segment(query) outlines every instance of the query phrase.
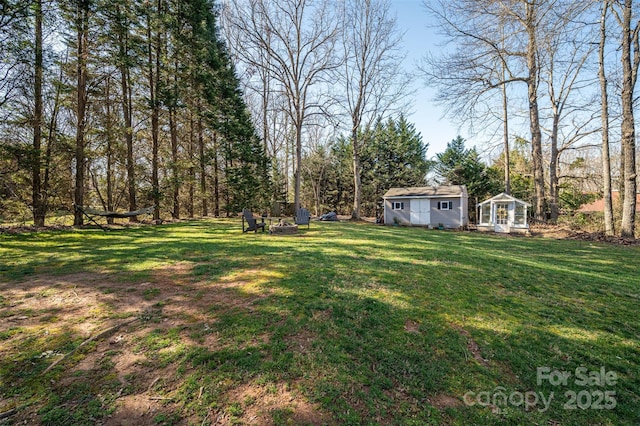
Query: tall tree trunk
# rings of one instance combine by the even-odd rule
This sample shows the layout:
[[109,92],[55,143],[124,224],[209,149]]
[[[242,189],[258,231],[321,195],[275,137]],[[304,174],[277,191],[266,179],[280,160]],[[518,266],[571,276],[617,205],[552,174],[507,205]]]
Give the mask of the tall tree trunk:
[[[87,95],[87,69],[88,47],[88,24],[89,6],[87,2],[80,0],[76,3],[77,59],[77,114],[75,155],[76,165],[74,203],[79,206],[84,206],[84,193],[86,161],[85,156],[85,138]],[[80,226],[84,224],[83,214],[77,208],[75,212],[74,223],[75,226]]]
[[[44,168],[44,177],[42,189],[43,197],[42,202],[46,210],[48,205],[48,199],[50,186],[51,164],[51,160],[54,143],[57,137],[57,123],[60,106],[60,98],[62,89],[59,84],[56,88],[54,100],[53,111],[52,111],[48,127],[47,145],[44,160],[45,161]],[[59,77],[61,82],[64,71],[63,65],[60,65],[60,73]]]
[[284,165],[284,178],[285,176],[284,186],[285,206],[289,203],[290,179],[289,169],[290,159],[289,155],[290,151],[290,141],[289,132],[287,132],[286,135],[284,151],[285,151],[284,160],[285,158]]
[[218,139],[217,134],[214,130],[213,137],[213,170],[214,176],[213,175],[214,190],[214,216],[219,218],[220,214],[220,197],[219,178],[219,174],[218,147]]
[[45,222],[45,210],[42,198],[41,169],[41,163],[42,159],[41,152],[43,109],[42,95],[43,75],[43,51],[42,14],[42,0],[36,0],[34,5],[35,23],[35,42],[34,97],[33,136],[32,181],[32,198],[33,218],[35,226],[44,226]]
[[559,152],[558,147],[558,125],[560,117],[557,106],[554,99],[552,107],[553,112],[551,142],[551,149],[549,169],[549,197],[550,217],[552,222],[556,222],[559,216],[558,193],[559,186],[558,169]]
[[[364,89],[363,85],[364,75],[363,76],[365,64],[359,64],[361,72],[358,82],[359,89],[355,104],[352,109],[351,114],[351,134],[353,154],[354,195],[354,206],[352,214],[352,219],[360,220],[361,216],[362,193],[361,174],[362,176],[361,153],[361,149],[364,144],[358,137],[358,133],[360,129],[362,116],[361,115],[362,105],[364,97]],[[362,47],[366,49],[367,46]]]
[[172,164],[171,167],[171,175],[173,194],[173,203],[172,218],[179,219],[180,215],[179,192],[178,160],[178,142],[176,120],[175,116],[176,114],[173,104],[169,109],[169,121],[171,145]]
[[[270,90],[269,84],[269,80],[268,76],[263,77],[262,98],[262,118],[263,134],[264,154],[265,158],[268,158],[268,146],[269,134],[268,130],[269,126],[268,118]],[[264,74],[267,72],[263,69],[262,74]]]
[[538,55],[536,29],[537,4],[534,2],[530,3],[526,3],[526,13],[528,39],[527,56],[528,80],[527,78],[530,123],[532,154],[532,159],[534,171],[534,182],[536,198],[535,205],[535,215],[537,220],[544,221],[545,201],[545,189],[542,146],[542,136],[540,126],[538,100],[538,82],[539,78]]
[[[160,220],[159,208],[160,200],[159,175],[158,177],[159,161],[158,155],[159,147],[159,103],[157,98],[158,94],[160,63],[160,52],[161,42],[159,29],[156,28],[155,44],[152,32],[151,11],[147,15],[148,69],[149,91],[149,101],[151,105],[152,161],[152,196],[154,204],[154,210],[153,217],[156,222]],[[158,19],[161,12],[162,0],[158,0],[157,9]]]
[[603,7],[601,19],[599,51],[599,69],[598,73],[599,77],[601,92],[601,106],[602,136],[602,162],[603,184],[604,212],[604,222],[606,235],[615,235],[615,229],[613,212],[612,191],[611,166],[609,139],[609,122],[608,99],[607,82],[604,65],[604,58],[606,43],[606,19],[609,2],[605,1]]
[[[107,77],[106,82],[105,95],[106,105],[105,103],[106,113],[105,127],[106,133],[106,161],[106,211],[114,211],[113,198],[113,165],[114,161],[113,156],[113,147],[114,143],[113,139],[114,131],[112,122],[111,107],[111,98],[110,94],[111,78]],[[108,216],[107,221],[108,224],[114,224],[114,218]]]
[[624,203],[625,187],[624,180],[625,160],[623,148],[621,145],[621,150],[619,158],[619,175],[617,184],[618,188],[618,192],[619,196],[616,204],[617,209],[622,213]]
[[295,180],[294,185],[294,213],[301,207],[300,190],[301,192],[301,175],[302,153],[302,130],[304,118],[301,112],[297,110],[296,115],[296,123],[295,121],[296,133],[295,158],[294,175]]
[[354,126],[352,130],[353,165],[354,185],[354,194],[352,218],[355,219],[360,219],[362,198],[361,172],[360,145],[358,138],[358,129]]
[[[226,213],[226,217],[230,217],[230,208],[231,204],[230,191],[226,190],[225,192],[224,190],[224,198],[226,203],[226,207],[225,209]],[[225,170],[227,170],[231,169],[230,164],[230,160],[225,156],[224,160],[225,166]]]
[[[180,198],[179,200],[180,186],[178,147],[177,121],[176,117],[177,113],[178,81],[179,65],[177,59],[174,59],[173,83],[171,98],[169,104],[169,126],[170,132],[171,154],[172,158],[171,165],[171,175],[173,203],[172,218],[176,219],[180,219]],[[168,50],[168,45],[165,49]]]
[[206,177],[206,164],[205,153],[204,132],[202,120],[202,116],[198,116],[198,147],[199,151],[200,173],[200,191],[202,207],[202,216],[208,216],[207,192]]
[[[510,158],[509,137],[508,114],[508,101],[506,84],[502,84],[503,106],[503,147],[504,169],[504,185],[506,194],[511,194],[510,167]],[[503,66],[502,74],[503,74],[502,80],[505,81],[505,70]]]
[[[135,170],[135,163],[133,153],[133,138],[132,109],[130,74],[130,70],[127,59],[129,55],[128,50],[129,39],[128,30],[126,26],[118,36],[119,40],[119,52],[120,60],[119,67],[121,82],[121,97],[124,126],[124,134],[126,146],[126,166],[127,174],[128,206],[129,210],[133,211],[137,210]],[[129,217],[129,222],[137,222],[137,216]]]
[[[624,198],[622,215],[621,236],[633,238],[635,234],[636,180],[635,127],[634,121],[633,98],[638,66],[638,34],[631,26],[633,0],[625,0],[624,5],[622,24],[622,56],[621,54],[623,76],[621,97],[622,111],[621,139],[622,145],[622,154],[624,161],[623,179],[624,183]],[[632,55],[634,56],[632,64]]]
[[191,110],[189,113],[189,147],[188,151],[189,159],[189,183],[188,187],[189,201],[188,212],[189,218],[193,218],[195,214],[194,204],[195,202],[195,188],[194,188],[196,176],[194,161],[195,161],[194,144],[194,126],[193,113]]

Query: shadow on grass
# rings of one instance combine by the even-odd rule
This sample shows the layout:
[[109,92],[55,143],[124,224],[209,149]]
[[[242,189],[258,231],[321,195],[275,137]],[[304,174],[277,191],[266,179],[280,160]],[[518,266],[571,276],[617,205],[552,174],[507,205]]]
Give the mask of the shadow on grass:
[[[71,366],[54,370],[51,377],[63,383],[93,383],[86,403],[73,404],[51,397],[60,389],[33,375],[43,388],[38,395],[56,403],[40,415],[44,416],[62,403],[84,410],[100,395],[109,395],[97,416],[109,416],[108,408],[120,404],[120,414],[133,413],[151,423],[164,416],[198,420],[222,416],[230,421],[247,421],[253,416],[305,423],[302,412],[310,410],[327,413],[320,423],[436,424],[560,422],[564,424],[623,424],[637,420],[640,327],[636,316],[638,279],[633,266],[619,260],[638,252],[628,248],[593,246],[588,243],[504,238],[471,234],[347,224],[319,224],[298,236],[241,235],[237,223],[222,221],[179,224],[102,234],[95,232],[33,234],[2,239],[2,285],[37,294],[42,276],[88,275],[91,280],[72,282],[91,291],[102,288],[95,300],[114,307],[104,318],[113,318],[117,311],[136,312],[144,321],[129,330],[131,337],[127,349],[102,342],[84,355],[105,354],[88,373],[73,378]],[[593,371],[603,366],[620,374],[618,407],[614,410],[565,410],[560,403],[543,412],[513,406],[496,415],[488,408],[465,406],[461,399],[466,392],[490,391],[500,385],[511,391],[550,391],[536,383],[536,369],[539,365],[569,372],[582,365]],[[139,413],[137,399],[155,396],[154,409]],[[487,363],[480,363],[469,353],[472,340]],[[270,395],[296,402],[282,405],[255,402],[268,401]],[[140,354],[139,363],[125,364],[125,357]],[[25,361],[46,364],[47,360],[37,361],[25,352]],[[449,405],[439,404],[443,396],[451,397]],[[173,281],[156,292],[148,290]]]

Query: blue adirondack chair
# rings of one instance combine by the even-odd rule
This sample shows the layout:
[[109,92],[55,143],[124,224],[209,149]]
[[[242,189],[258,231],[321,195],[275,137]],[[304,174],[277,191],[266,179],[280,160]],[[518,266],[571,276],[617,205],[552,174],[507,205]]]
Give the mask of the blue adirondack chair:
[[307,209],[303,208],[301,208],[297,210],[295,218],[295,224],[299,225],[303,225],[306,224],[309,229],[310,225],[310,221],[311,217],[310,213]]

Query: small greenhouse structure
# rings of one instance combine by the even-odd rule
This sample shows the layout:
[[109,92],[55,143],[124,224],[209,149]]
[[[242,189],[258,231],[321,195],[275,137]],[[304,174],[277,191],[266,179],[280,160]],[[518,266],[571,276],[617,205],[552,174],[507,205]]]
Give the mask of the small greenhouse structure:
[[527,220],[527,210],[531,205],[524,201],[520,200],[505,193],[501,193],[478,204],[478,222],[477,227],[479,231],[485,231],[501,233],[526,233],[530,230]]

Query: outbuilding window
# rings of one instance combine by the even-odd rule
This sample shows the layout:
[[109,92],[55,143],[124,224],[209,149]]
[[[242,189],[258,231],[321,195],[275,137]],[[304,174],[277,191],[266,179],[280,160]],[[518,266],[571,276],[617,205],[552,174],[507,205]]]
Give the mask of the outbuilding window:
[[491,222],[491,205],[488,203],[486,203],[481,206],[481,223],[486,224],[492,223]]
[[404,210],[404,202],[392,202],[392,209],[395,210]]
[[514,221],[516,225],[524,226],[526,222],[525,221],[525,206],[521,204],[516,204],[515,209],[515,216]]
[[445,201],[443,202],[438,202],[438,209],[441,210],[452,210],[453,208],[452,201]]

